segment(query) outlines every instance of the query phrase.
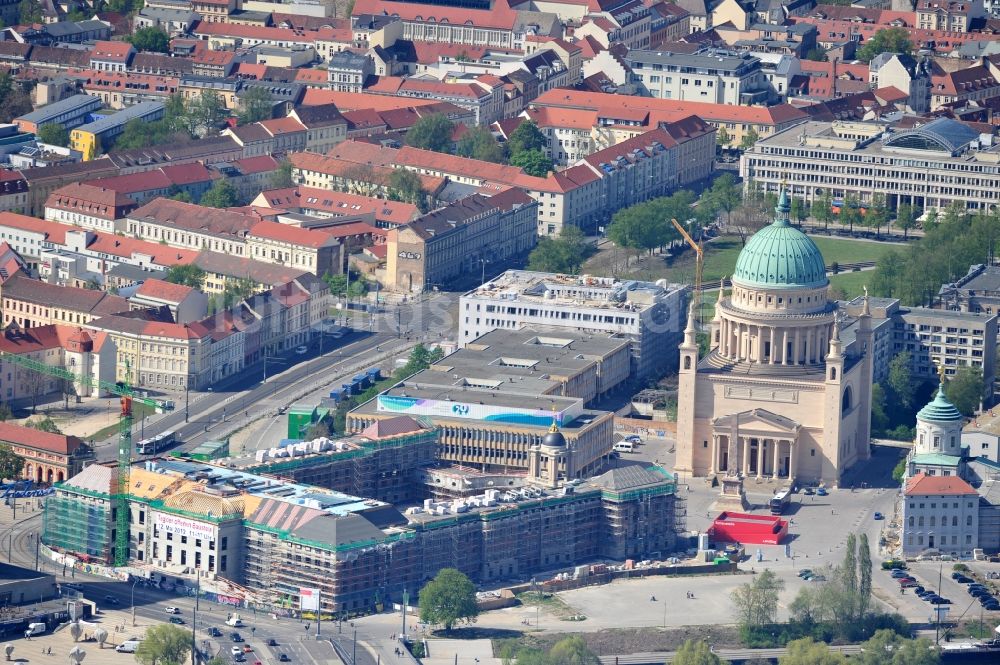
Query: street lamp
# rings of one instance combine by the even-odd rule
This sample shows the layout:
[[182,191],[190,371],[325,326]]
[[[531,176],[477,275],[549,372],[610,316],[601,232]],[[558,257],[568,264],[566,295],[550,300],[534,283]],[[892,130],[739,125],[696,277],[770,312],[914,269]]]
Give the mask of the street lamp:
[[131,589],[131,608],[132,626],[135,627],[136,625],[136,609],[134,597],[135,588],[139,580],[136,578],[133,583]]

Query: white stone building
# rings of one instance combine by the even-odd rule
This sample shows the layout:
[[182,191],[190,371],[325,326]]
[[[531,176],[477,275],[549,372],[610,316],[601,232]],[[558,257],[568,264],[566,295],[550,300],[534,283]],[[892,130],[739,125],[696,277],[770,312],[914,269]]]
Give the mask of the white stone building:
[[920,473],[907,480],[904,492],[903,509],[903,555],[915,556],[929,549],[935,549],[941,552],[962,555],[971,554],[973,549],[978,547],[979,519],[979,496],[976,490],[964,480],[955,476],[933,476]]

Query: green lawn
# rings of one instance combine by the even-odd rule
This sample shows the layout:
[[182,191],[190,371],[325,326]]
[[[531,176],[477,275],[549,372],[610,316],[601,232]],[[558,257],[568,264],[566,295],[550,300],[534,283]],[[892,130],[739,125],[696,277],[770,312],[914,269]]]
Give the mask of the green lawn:
[[830,281],[831,289],[839,289],[843,291],[846,299],[849,300],[857,296],[863,295],[863,287],[870,284],[874,275],[874,271],[860,271],[858,272],[847,272],[830,276]]
[[[876,260],[896,245],[837,238],[810,236],[822,253],[826,264],[839,263],[851,263]],[[653,281],[662,278],[672,282],[693,284],[695,268],[694,252],[683,251],[677,258],[645,257],[641,268],[632,272],[629,277]],[[722,236],[711,241],[705,245],[704,281],[713,281],[732,275],[740,252],[743,246],[738,236]],[[602,256],[598,255],[589,260],[582,271],[591,274],[604,274]],[[614,250],[601,250],[603,254]]]

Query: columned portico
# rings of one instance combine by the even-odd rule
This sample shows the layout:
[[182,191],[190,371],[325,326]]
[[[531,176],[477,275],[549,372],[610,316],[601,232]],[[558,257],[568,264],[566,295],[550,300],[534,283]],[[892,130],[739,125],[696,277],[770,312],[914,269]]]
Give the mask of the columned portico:
[[799,424],[760,408],[715,419],[713,425],[709,474],[729,474],[737,472],[745,476],[777,478],[790,477],[789,469],[794,469],[794,450],[798,441]]

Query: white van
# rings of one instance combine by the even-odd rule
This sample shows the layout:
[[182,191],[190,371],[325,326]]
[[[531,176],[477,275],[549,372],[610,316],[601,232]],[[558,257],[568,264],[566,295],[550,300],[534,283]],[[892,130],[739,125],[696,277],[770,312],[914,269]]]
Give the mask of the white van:
[[635,449],[635,443],[628,441],[623,440],[618,442],[614,445],[613,450],[617,452],[633,453]]
[[36,622],[34,623],[30,623],[25,631],[25,637],[29,637],[42,634],[46,632],[47,628],[46,623]]
[[141,641],[137,639],[129,639],[124,642],[116,647],[116,651],[120,653],[135,653]]

